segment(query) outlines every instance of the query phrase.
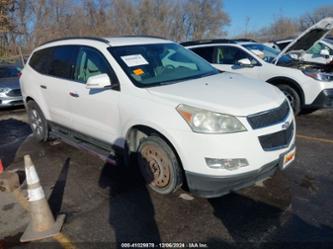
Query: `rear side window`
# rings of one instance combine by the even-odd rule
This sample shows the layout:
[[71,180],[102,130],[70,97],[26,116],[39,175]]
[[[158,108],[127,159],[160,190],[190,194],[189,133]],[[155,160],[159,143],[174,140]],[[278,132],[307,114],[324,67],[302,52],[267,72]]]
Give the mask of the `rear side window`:
[[200,48],[196,48],[190,49],[194,52],[206,60],[211,63],[215,63],[214,58],[214,47],[198,47]]
[[36,51],[32,56],[29,62],[29,65],[38,72],[42,74],[48,74],[51,60],[52,60],[53,52],[53,48],[47,48],[45,49]]
[[35,52],[29,62],[30,66],[40,73],[48,75],[65,79],[73,80],[73,74],[78,52],[78,46],[60,46],[48,48],[41,50]]

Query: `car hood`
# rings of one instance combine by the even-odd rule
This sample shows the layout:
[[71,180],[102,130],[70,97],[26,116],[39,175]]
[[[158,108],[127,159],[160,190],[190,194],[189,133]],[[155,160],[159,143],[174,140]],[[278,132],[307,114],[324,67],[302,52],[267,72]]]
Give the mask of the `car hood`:
[[302,33],[283,49],[277,56],[275,60],[275,63],[277,63],[280,57],[289,52],[294,51],[301,50],[305,51],[309,49],[318,41],[325,37],[333,28],[333,17],[328,17],[323,19],[306,30]]
[[0,88],[6,88],[15,89],[19,89],[20,87],[19,80],[20,79],[16,77],[13,77],[9,78],[0,78]]
[[264,82],[247,78],[237,74],[227,72],[203,78],[195,79],[173,84],[149,88],[147,91],[153,95],[165,98],[174,102],[177,104],[184,104],[212,111],[239,116],[245,116],[275,108],[282,104],[285,98],[282,92],[276,87]]

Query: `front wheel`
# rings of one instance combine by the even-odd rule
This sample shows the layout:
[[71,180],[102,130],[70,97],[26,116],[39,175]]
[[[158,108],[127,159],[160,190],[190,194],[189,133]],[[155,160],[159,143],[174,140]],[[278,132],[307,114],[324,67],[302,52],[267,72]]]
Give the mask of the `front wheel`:
[[34,138],[39,142],[43,142],[48,140],[48,133],[49,135],[47,122],[41,110],[37,104],[37,103],[33,101],[29,101],[27,104],[27,110],[29,122],[33,133]]
[[162,194],[169,194],[176,191],[182,184],[182,172],[177,158],[175,154],[168,144],[161,138],[157,136],[149,136],[149,137],[142,139],[137,152],[138,156],[138,163],[142,174],[148,186],[156,192]]
[[276,86],[285,94],[288,99],[290,103],[292,108],[293,108],[294,114],[297,115],[301,112],[301,99],[299,95],[295,89],[289,86],[289,85],[282,84]]

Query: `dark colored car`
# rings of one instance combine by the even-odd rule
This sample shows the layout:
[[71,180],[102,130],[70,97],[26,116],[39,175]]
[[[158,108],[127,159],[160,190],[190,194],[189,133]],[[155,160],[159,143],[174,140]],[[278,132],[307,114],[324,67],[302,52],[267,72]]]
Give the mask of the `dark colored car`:
[[0,65],[0,107],[7,107],[12,106],[23,105],[23,101],[21,93],[19,81],[20,71],[21,70],[18,66],[14,65]]

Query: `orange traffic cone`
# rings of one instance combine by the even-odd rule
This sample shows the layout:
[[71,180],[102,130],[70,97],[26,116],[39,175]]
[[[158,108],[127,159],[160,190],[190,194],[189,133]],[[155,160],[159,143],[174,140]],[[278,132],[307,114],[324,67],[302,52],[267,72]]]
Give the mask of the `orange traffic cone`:
[[43,190],[40,184],[38,175],[35,168],[29,155],[25,155],[24,157],[26,177],[28,188],[29,205],[29,209],[31,216],[31,221],[24,233],[20,239],[21,242],[25,242],[29,241],[38,240],[54,236],[60,233],[60,231],[64,222],[65,215],[58,215],[56,222],[51,212],[49,205],[47,201]]
[[0,174],[2,174],[4,170],[4,168],[1,158],[0,160]]

